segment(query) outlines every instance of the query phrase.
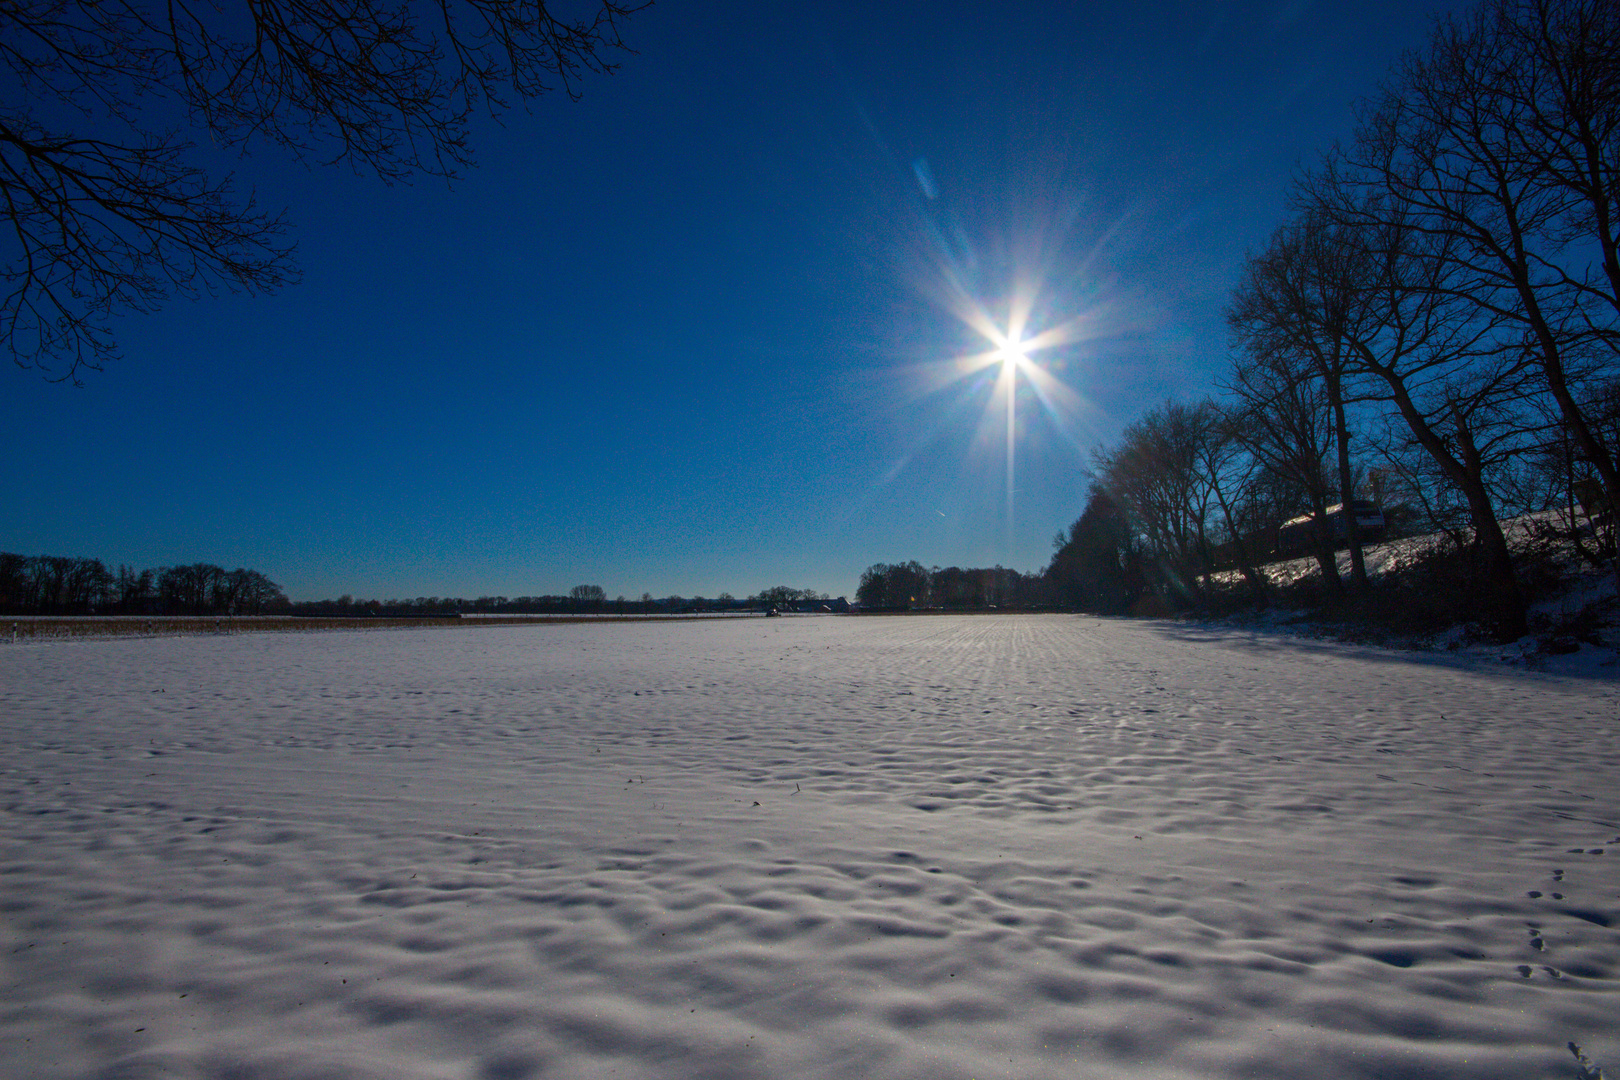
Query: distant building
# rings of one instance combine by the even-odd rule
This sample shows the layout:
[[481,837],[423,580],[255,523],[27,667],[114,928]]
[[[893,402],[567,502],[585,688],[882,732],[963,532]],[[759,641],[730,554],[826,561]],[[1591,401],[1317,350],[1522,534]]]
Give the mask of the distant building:
[[[1314,514],[1304,514],[1285,522],[1279,527],[1276,552],[1280,557],[1296,557],[1312,551],[1316,519]],[[1384,540],[1387,528],[1382,509],[1370,500],[1352,500],[1351,504],[1360,540],[1364,543],[1375,543]],[[1334,548],[1347,546],[1348,542],[1344,503],[1338,503],[1325,508]]]
[[798,600],[779,605],[780,609],[797,613],[848,613],[852,607],[844,596],[833,599]]

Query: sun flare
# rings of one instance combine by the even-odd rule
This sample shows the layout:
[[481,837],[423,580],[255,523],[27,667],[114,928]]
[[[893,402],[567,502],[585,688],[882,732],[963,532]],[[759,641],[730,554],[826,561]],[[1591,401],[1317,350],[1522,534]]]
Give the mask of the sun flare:
[[1083,258],[1079,269],[1055,259],[1063,228],[1029,241],[1010,240],[982,260],[960,231],[930,226],[927,238],[932,248],[918,283],[921,293],[960,326],[947,329],[950,352],[907,365],[914,382],[912,401],[939,396],[948,407],[933,412],[929,433],[904,453],[884,475],[885,484],[905,469],[924,445],[977,414],[970,451],[983,465],[1004,464],[1006,547],[1010,557],[1014,547],[1019,445],[1055,435],[1083,458],[1082,435],[1097,422],[1094,407],[1073,385],[1089,366],[1079,355],[1114,334],[1115,307],[1102,286],[1088,282]]
[[1025,342],[1013,339],[1008,339],[998,348],[997,353],[1004,371],[1013,372],[1026,368],[1030,363],[1030,359]]
[[1012,542],[1016,483],[1016,446],[1020,430],[1020,396],[1062,427],[1085,410],[1082,400],[1055,375],[1063,367],[1062,350],[1087,340],[1094,332],[1094,316],[1089,312],[1046,327],[1033,327],[1037,290],[1028,286],[1015,290],[1004,321],[993,316],[988,308],[964,290],[955,290],[950,307],[953,313],[983,341],[985,347],[941,365],[941,385],[963,380],[983,388],[983,377],[990,376],[990,392],[985,400],[980,432],[1002,444],[1005,466],[1006,527],[1009,548]]

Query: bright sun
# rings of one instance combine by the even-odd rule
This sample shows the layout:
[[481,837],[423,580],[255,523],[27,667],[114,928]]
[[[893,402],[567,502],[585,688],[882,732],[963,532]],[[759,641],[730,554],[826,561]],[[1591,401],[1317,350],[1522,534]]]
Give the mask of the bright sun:
[[1028,367],[1029,357],[1027,351],[1027,343],[1021,341],[1007,340],[998,351],[1004,373]]
[[1022,388],[1025,403],[1035,406],[1062,425],[1082,411],[1083,401],[1053,373],[1062,368],[1062,360],[1048,364],[1040,354],[1089,339],[1093,316],[1089,311],[1047,328],[1030,327],[1037,291],[1032,283],[1017,288],[1006,307],[1004,322],[996,318],[950,273],[946,273],[946,308],[982,339],[982,348],[926,367],[936,390],[967,379],[975,394],[985,390],[984,411],[979,428],[979,437],[1005,435],[1007,542],[1010,551],[1014,533],[1015,457],[1019,430],[1017,413]]

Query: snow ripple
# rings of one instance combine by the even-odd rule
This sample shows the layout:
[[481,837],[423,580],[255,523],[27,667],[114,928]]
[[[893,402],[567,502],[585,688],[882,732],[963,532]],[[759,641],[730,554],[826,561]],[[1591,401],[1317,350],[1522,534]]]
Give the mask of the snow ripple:
[[0,650],[4,1004],[0,1006],[0,1074],[105,1078],[910,1078],[1072,1077],[1572,1077],[1571,1041],[1595,1062],[1620,1058],[1620,824],[1620,732],[1612,684],[1458,667],[1332,646],[1078,618],[1005,616],[521,627],[394,633],[46,643]]

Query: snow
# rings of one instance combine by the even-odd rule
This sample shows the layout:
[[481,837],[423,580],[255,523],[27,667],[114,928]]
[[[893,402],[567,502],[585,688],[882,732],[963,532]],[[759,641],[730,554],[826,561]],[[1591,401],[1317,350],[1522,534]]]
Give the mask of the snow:
[[[1442,533],[1434,532],[1365,544],[1363,552],[1364,567],[1370,580],[1377,580],[1386,574],[1406,569],[1433,549],[1448,549],[1453,543]],[[1570,517],[1562,511],[1551,510],[1525,514],[1499,522],[1510,550],[1521,553],[1537,543],[1537,529],[1548,525],[1563,531],[1569,529]],[[1293,559],[1281,560],[1258,567],[1270,585],[1291,588],[1307,578],[1320,578],[1321,571],[1313,554]],[[1210,575],[1214,581],[1227,586],[1241,586],[1243,578],[1240,570],[1227,570]],[[1344,548],[1335,555],[1340,578],[1348,582],[1352,569],[1350,552]],[[1562,552],[1567,573],[1578,577],[1585,568],[1579,566],[1572,548]],[[1595,576],[1613,578],[1606,574]]]
[[0,648],[0,883],[0,1076],[52,1078],[458,1078],[928,1078],[1566,1078],[1580,1075],[1570,1042],[1599,1066],[1620,1061],[1620,698],[1611,667],[1541,673],[1483,658],[1389,653],[1236,629],[1060,616],[993,615],[497,626],[428,630],[20,642]]

